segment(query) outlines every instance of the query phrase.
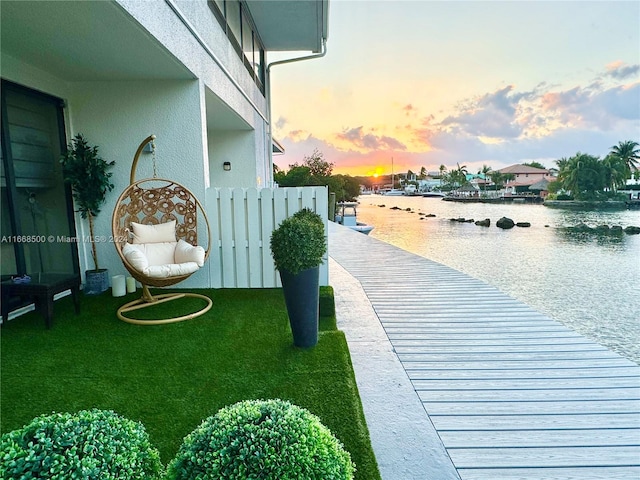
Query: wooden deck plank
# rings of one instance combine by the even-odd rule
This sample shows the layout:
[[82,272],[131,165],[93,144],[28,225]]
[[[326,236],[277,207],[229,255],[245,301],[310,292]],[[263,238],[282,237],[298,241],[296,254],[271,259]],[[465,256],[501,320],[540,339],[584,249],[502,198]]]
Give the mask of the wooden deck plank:
[[532,345],[528,345],[520,343],[512,344],[487,345],[483,343],[474,345],[460,345],[456,344],[450,345],[435,344],[431,341],[422,339],[420,340],[402,340],[398,341],[394,340],[394,348],[398,354],[407,353],[422,353],[426,347],[432,353],[457,353],[461,351],[474,354],[483,353],[487,354],[505,352],[523,353],[528,352],[540,352],[544,351],[555,352],[567,352],[608,351],[605,347],[591,343],[575,343],[571,344],[557,343],[553,343],[545,344],[537,342]]
[[[463,401],[438,401],[434,399],[422,398],[425,410],[431,416],[455,416],[476,415],[480,409],[487,415],[573,415],[596,414],[600,415],[626,413],[638,411],[638,401],[618,399],[612,400],[590,400],[590,402],[565,400],[557,401],[504,401],[496,402],[479,400]],[[640,429],[637,429],[637,434],[640,438]],[[602,424],[603,428],[608,426]]]
[[530,390],[516,389],[470,390],[441,390],[425,389],[414,383],[414,387],[423,402],[517,402],[581,401],[585,402],[584,409],[588,411],[589,401],[610,401],[627,400],[639,402],[634,411],[640,413],[639,389],[623,389],[605,388],[599,389],[591,388],[569,389],[546,389]]
[[459,469],[458,471],[462,480],[550,480],[636,480],[640,478],[640,467],[569,467],[567,468],[545,468],[543,472],[539,469],[534,468],[502,469]]
[[529,468],[535,466],[546,468],[551,467],[592,467],[625,466],[637,465],[638,459],[638,446],[597,447],[585,446],[577,447],[561,446],[534,448],[509,448],[505,447],[483,448],[469,448],[461,449],[448,447],[447,450],[457,468]]
[[573,395],[577,389],[611,390],[616,391],[623,389],[634,393],[636,399],[640,399],[640,388],[637,377],[605,377],[596,378],[589,377],[585,378],[536,379],[516,378],[480,379],[447,380],[437,379],[427,379],[413,380],[414,387],[419,390],[438,391],[514,391],[549,390],[560,391],[571,391]]
[[547,369],[560,370],[585,368],[590,369],[594,368],[603,369],[618,367],[630,368],[630,362],[622,357],[610,357],[612,358],[600,359],[596,363],[588,359],[569,359],[562,361],[557,359],[537,360],[534,361],[530,360],[510,361],[486,359],[473,361],[468,361],[448,362],[441,359],[438,361],[423,361],[415,360],[404,364],[407,370],[423,369],[434,370],[467,370],[471,371],[478,370],[493,370],[501,368],[506,372],[511,372],[524,369]]
[[478,409],[473,414],[457,415],[429,415],[438,431],[463,430],[491,430],[502,431],[519,430],[535,428],[543,430],[549,430],[550,440],[554,431],[561,430],[588,429],[633,428],[637,425],[638,413],[591,413],[529,414],[524,415],[520,414],[511,415],[507,414],[484,414]]
[[443,353],[435,353],[426,348],[425,351],[404,353],[398,353],[398,357],[403,361],[413,362],[418,361],[436,361],[445,359],[452,362],[481,360],[490,357],[492,361],[522,361],[545,360],[549,361],[566,360],[577,360],[581,359],[590,360],[597,364],[599,360],[605,360],[614,357],[615,354],[607,350],[582,351],[574,352],[557,352],[549,351],[527,352],[522,353],[516,352],[499,352],[490,354],[469,352]]
[[[341,227],[330,227],[330,255],[360,282],[391,343],[463,480],[510,479],[533,480],[616,478],[638,480],[640,469],[640,369],[637,365],[485,283],[442,265]],[[383,273],[370,265],[386,265]]]
[[586,368],[566,368],[549,370],[544,368],[532,369],[516,369],[510,375],[503,369],[462,369],[446,368],[442,369],[428,368],[406,368],[407,373],[412,380],[445,379],[458,380],[471,378],[472,379],[539,379],[602,378],[636,378],[636,384],[640,383],[640,377],[636,369],[626,366],[612,366],[614,367]]
[[504,432],[500,431],[477,431],[473,432],[463,431],[442,432],[440,435],[443,441],[451,448],[481,448],[504,447],[548,447],[613,446],[631,446],[638,445],[640,438],[640,430],[634,429],[587,429],[583,430],[567,430],[555,431],[552,437],[545,430],[524,430]]

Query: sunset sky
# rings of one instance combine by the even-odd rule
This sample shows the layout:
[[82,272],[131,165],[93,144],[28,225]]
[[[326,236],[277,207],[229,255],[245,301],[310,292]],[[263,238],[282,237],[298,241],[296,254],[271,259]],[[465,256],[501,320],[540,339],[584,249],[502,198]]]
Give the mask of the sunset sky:
[[603,156],[619,141],[640,139],[640,1],[615,2],[507,1],[414,1],[330,0],[328,54],[323,58],[272,68],[272,112],[274,135],[285,147],[286,153],[273,159],[284,170],[318,148],[334,166],[334,172],[355,175],[390,173],[392,156],[396,172],[437,170],[441,164],[454,168],[457,162],[474,172],[486,164],[496,169],[516,163],[537,161],[550,168],[556,159],[580,152]]

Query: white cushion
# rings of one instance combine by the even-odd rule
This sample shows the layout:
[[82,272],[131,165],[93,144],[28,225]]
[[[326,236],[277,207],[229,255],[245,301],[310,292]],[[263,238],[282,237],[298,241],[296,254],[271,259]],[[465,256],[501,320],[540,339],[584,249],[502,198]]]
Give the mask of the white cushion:
[[165,243],[163,242],[176,242],[176,221],[173,220],[169,222],[152,225],[145,225],[133,222],[131,224],[133,232],[133,244]]
[[175,260],[175,249],[178,242],[166,242],[160,243],[141,244],[140,246],[145,248],[144,249],[150,266],[157,266],[176,263]]
[[149,265],[149,263],[145,253],[135,246],[131,244],[127,243],[123,247],[122,251],[128,263],[132,266],[138,271],[143,272]]
[[190,262],[195,262],[200,267],[204,266],[205,255],[205,251],[203,247],[199,246],[193,246],[187,242],[181,239],[178,242],[175,249],[175,263],[180,264]]
[[200,247],[194,247],[182,240],[178,242],[171,242],[140,244],[125,244],[122,251],[127,261],[137,270],[149,278],[164,278],[191,274],[199,269],[204,263],[204,249]]
[[191,274],[199,269],[198,265],[194,262],[186,262],[188,263],[174,264],[168,264],[157,266],[150,266],[143,272],[147,277],[154,278],[164,278],[172,276],[178,276]]

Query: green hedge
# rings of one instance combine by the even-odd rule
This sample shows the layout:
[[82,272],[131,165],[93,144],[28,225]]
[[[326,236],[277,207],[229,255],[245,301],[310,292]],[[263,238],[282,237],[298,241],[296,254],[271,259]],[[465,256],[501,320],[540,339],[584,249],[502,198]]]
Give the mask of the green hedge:
[[76,413],[55,413],[34,418],[30,423],[19,429],[7,433],[0,438],[0,478],[25,480],[38,479],[66,480],[71,479],[96,480],[130,480],[137,479],[154,480],[162,478],[163,470],[158,451],[151,446],[147,432],[142,424],[122,417],[113,412],[94,409],[80,411]]

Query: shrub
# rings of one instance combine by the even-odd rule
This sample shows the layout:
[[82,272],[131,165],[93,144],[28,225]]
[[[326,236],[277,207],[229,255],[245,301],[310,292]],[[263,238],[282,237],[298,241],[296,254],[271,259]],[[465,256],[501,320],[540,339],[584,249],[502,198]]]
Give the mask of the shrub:
[[168,467],[168,480],[181,480],[210,478],[233,480],[258,479],[269,480],[352,480],[355,469],[348,454],[340,443],[315,415],[288,402],[276,399],[243,401],[222,409],[214,416],[208,418],[185,439],[177,455]]
[[292,217],[297,219],[301,219],[317,223],[317,224],[324,225],[322,219],[319,215],[308,208],[303,208],[297,212],[292,215]]
[[94,409],[70,413],[55,413],[37,417],[23,427],[3,435],[0,439],[0,478],[7,479],[11,478],[24,480],[45,478],[56,480],[78,479],[99,480],[160,479],[163,471],[158,451],[150,445],[149,437],[142,424],[119,416],[113,412]]
[[294,275],[304,270],[319,266],[322,262],[322,258],[326,251],[326,245],[324,233],[324,224],[318,215],[305,209],[284,220],[272,233],[270,243],[272,254],[276,268],[280,271],[285,270]]

